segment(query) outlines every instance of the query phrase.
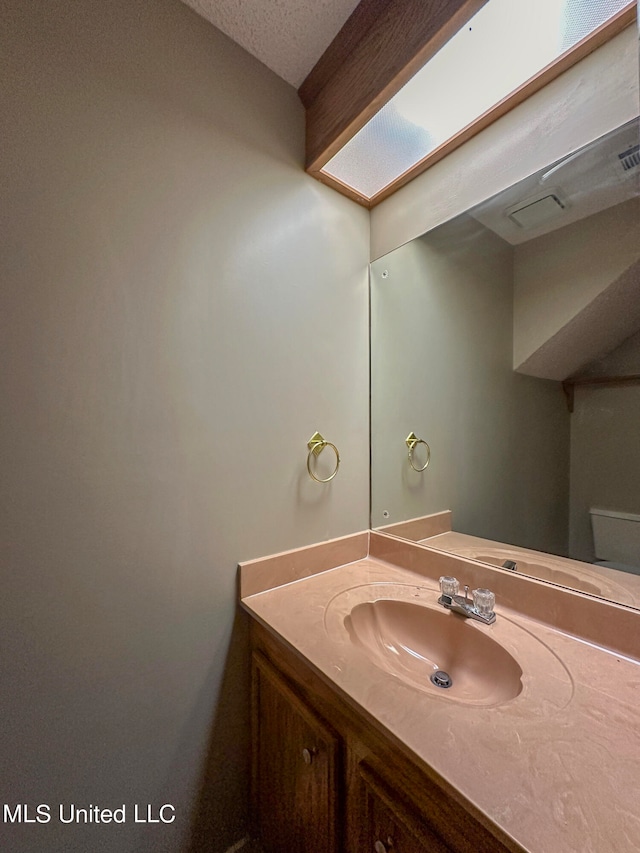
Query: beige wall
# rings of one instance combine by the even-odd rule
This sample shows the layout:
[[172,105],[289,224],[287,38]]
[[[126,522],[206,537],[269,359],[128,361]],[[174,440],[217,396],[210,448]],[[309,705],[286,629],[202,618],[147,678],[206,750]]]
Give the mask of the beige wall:
[[[4,1],[0,15],[2,147],[2,401],[3,496],[2,501],[1,736],[3,799],[6,803],[102,805],[173,803],[179,818],[169,827],[36,825],[0,827],[0,848],[15,853],[186,851],[194,815],[208,823],[210,851],[223,851],[244,833],[247,804],[247,652],[243,619],[234,624],[236,562],[368,527],[367,316],[368,213],[303,173],[303,111],[294,90],[176,0]],[[344,462],[329,486],[313,484],[305,471],[306,441],[317,428],[338,445]],[[211,793],[207,805],[198,796],[205,777]]]
[[373,209],[371,219],[371,259],[376,259],[455,216],[460,214],[531,174],[637,116],[639,107],[638,84],[638,29],[632,25],[465,144]]
[[[518,369],[551,338],[567,326],[591,303],[617,281],[628,268],[640,258],[638,200],[632,199],[518,246],[515,250],[514,281],[514,368]],[[635,309],[635,305],[623,306],[619,309],[623,314]],[[564,378],[574,371],[568,369],[557,378]],[[571,356],[567,353],[566,363],[571,365]]]
[[[569,419],[560,385],[515,374],[512,369],[513,277],[513,248],[469,217],[461,217],[402,247],[372,265],[372,523],[376,527],[451,508],[454,530],[557,553],[566,553],[568,542]],[[409,467],[404,440],[411,430],[431,445],[431,463],[423,474],[414,473]]]
[[[640,444],[637,439],[640,420],[640,384],[615,387],[584,387],[576,389],[574,413],[571,417],[570,543],[570,556],[592,562],[595,556],[589,511],[592,507],[640,514]],[[594,376],[613,376],[629,374],[640,374],[640,331],[627,340],[606,357],[592,364],[586,374]]]

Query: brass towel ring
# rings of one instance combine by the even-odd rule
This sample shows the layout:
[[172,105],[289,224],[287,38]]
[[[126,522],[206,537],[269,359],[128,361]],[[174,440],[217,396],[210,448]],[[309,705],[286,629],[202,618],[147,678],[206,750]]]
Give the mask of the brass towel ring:
[[[309,451],[307,459],[307,469],[311,478],[317,482],[322,483],[326,483],[332,480],[336,475],[338,471],[340,463],[340,458],[338,450],[335,445],[325,440],[317,430],[307,443]],[[331,447],[335,453],[336,459],[335,468],[329,477],[323,479],[316,476],[311,467],[312,457],[318,457],[325,447]]]
[[[408,452],[408,460],[413,470],[420,473],[426,469],[430,462],[430,448],[428,443],[422,439],[418,439],[414,432],[412,431],[407,438],[405,442],[409,449]],[[418,444],[423,444],[426,448],[427,456],[425,464],[421,467],[415,467],[413,459],[413,455],[415,448]]]

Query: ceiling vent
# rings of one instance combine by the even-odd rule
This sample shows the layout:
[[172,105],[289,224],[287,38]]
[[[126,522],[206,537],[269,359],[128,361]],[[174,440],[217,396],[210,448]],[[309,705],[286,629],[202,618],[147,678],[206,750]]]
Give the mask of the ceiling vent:
[[523,205],[522,203],[513,207],[506,212],[509,218],[522,228],[534,228],[545,223],[561,214],[564,210],[566,206],[555,193],[551,193]]

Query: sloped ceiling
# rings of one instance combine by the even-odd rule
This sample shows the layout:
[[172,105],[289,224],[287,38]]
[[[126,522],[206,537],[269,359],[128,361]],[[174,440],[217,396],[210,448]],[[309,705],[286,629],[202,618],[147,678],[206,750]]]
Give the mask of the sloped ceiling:
[[518,372],[542,378],[561,380],[582,374],[586,365],[595,359],[605,356],[634,334],[640,330],[640,260],[628,268],[624,273],[555,334],[541,345],[524,363],[517,368]]
[[[636,119],[533,175],[475,208],[470,214],[514,247],[514,370],[527,375],[561,381],[580,374],[594,360],[607,354],[640,329],[640,168],[637,164],[638,124]],[[508,216],[514,210],[551,193],[561,199],[563,205],[549,220],[521,228]],[[635,152],[623,167],[628,152]]]

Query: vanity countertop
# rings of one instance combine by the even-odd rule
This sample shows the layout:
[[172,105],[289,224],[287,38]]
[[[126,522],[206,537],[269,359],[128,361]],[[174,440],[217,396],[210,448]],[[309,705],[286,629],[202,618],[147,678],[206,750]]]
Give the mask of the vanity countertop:
[[[438,595],[437,576],[456,564],[460,581],[478,583],[479,572],[496,572],[461,559],[441,556],[412,543],[395,542],[390,548],[406,556],[393,562],[370,554],[331,565],[305,549],[282,556],[280,574],[276,557],[241,565],[242,607],[301,656],[352,705],[365,711],[524,849],[533,853],[629,853],[640,849],[640,817],[637,789],[640,773],[640,661],[568,633],[501,604],[497,586],[496,622],[489,626],[469,621],[469,630],[486,631],[512,652],[523,670],[523,691],[513,700],[491,707],[472,706],[416,687],[381,669],[349,639],[343,618],[356,603],[370,597],[372,583],[380,595],[400,593],[432,608]],[[561,606],[580,607],[585,597],[518,578],[519,590],[532,583],[532,595],[562,595]],[[597,606],[608,608],[609,619],[620,609],[598,601]],[[305,570],[305,559],[315,566]],[[262,578],[257,585],[250,578]]]

